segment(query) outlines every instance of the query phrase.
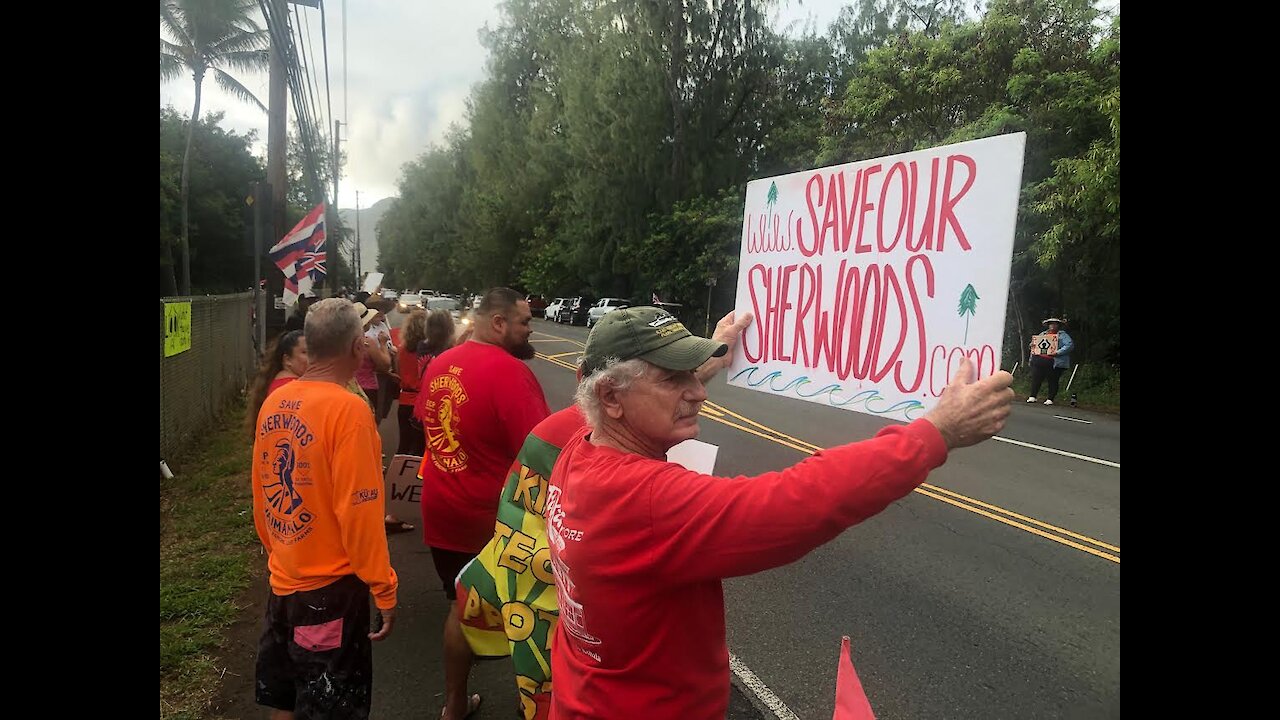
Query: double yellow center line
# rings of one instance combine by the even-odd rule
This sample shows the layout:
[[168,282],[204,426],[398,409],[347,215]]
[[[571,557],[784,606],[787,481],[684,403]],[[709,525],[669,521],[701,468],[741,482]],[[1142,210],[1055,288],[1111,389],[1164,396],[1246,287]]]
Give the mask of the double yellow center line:
[[[1119,564],[1119,547],[1070,531],[928,483],[922,483],[914,492],[1064,545]],[[703,405],[700,415],[708,419],[810,455],[822,449],[821,447],[778,431],[737,413],[728,408],[708,400]],[[577,366],[559,358],[580,353],[580,350],[552,355],[537,353],[537,357],[576,373]],[[583,345],[580,341],[549,335],[553,339]]]

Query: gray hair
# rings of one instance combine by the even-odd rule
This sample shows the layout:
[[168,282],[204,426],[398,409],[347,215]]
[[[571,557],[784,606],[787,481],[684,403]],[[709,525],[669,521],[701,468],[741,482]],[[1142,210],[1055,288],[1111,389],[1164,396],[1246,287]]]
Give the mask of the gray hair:
[[362,334],[362,326],[360,317],[352,303],[344,298],[329,298],[313,304],[308,311],[304,325],[304,333],[307,343],[308,356],[316,360],[326,360],[336,358],[349,351],[353,341]]
[[600,427],[602,420],[602,406],[597,390],[602,383],[617,390],[626,390],[638,379],[644,376],[653,365],[649,362],[638,358],[622,361],[615,357],[608,357],[602,367],[583,379],[579,384],[575,394],[575,401],[585,416],[590,427],[594,430]]

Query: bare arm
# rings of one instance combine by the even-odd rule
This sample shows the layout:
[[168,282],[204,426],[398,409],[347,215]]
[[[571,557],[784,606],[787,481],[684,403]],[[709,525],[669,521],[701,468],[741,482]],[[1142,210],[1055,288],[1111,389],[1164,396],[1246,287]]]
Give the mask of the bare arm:
[[390,357],[383,342],[371,338],[365,337],[363,340],[367,352],[376,370],[380,372],[388,372],[391,367]]

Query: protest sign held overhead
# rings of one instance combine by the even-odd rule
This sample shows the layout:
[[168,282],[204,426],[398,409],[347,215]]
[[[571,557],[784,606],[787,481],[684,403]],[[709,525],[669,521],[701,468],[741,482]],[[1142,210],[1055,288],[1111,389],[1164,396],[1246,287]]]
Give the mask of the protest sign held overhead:
[[752,181],[747,187],[735,309],[754,313],[755,321],[744,332],[727,376],[732,385],[900,420],[916,419],[933,406],[963,357],[970,356],[980,379],[999,369],[1025,139],[1024,132]]

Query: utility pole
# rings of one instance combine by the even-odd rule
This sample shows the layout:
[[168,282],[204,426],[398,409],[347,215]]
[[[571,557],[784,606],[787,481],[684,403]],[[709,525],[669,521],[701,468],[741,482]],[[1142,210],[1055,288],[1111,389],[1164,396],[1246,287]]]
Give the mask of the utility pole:
[[285,47],[276,40],[288,37],[288,13],[286,0],[268,0],[273,6],[272,15],[280,20],[282,26],[272,36],[270,59],[269,95],[268,154],[267,179],[272,191],[270,244],[274,246],[285,234],[287,185],[286,164],[287,132],[287,79],[284,58]]
[[264,246],[265,227],[269,208],[271,195],[270,186],[264,183],[255,183],[253,194],[250,199],[253,207],[254,233],[254,276],[253,283],[255,315],[255,331],[257,350],[259,357],[266,351],[266,304],[261,282],[262,277],[261,262]]

